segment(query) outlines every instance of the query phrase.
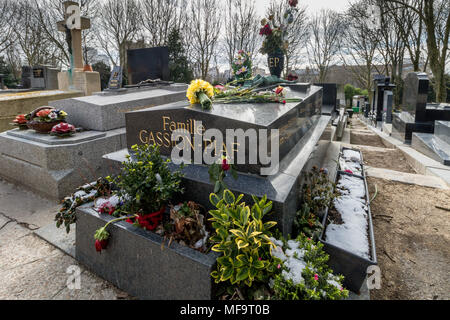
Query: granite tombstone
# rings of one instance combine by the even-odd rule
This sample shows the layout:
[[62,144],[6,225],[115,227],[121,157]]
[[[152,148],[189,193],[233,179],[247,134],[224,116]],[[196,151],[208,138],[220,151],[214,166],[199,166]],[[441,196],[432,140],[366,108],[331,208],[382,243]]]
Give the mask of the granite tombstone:
[[[322,88],[307,84],[287,85],[288,96],[300,98],[301,102],[282,104],[214,104],[212,110],[203,110],[197,105],[192,106],[185,102],[174,103],[158,107],[126,113],[127,145],[129,149],[135,144],[155,144],[159,146],[162,154],[170,158],[173,149],[179,146],[178,141],[172,141],[171,136],[176,129],[184,129],[192,136],[188,148],[196,148],[214,155],[226,154],[230,159],[234,159],[235,152],[245,150],[245,161],[237,163],[238,179],[226,178],[225,182],[233,192],[245,194],[244,201],[251,203],[251,194],[260,197],[266,194],[274,204],[275,217],[284,233],[290,232],[300,199],[298,199],[302,170],[332,117],[321,115],[322,97]],[[186,192],[184,196],[188,199],[198,202],[207,208],[212,208],[207,197],[215,189],[209,179],[208,166],[196,162],[186,166],[183,170],[185,176],[183,180]],[[228,138],[227,131],[237,135],[238,130],[245,134],[253,130],[257,132],[256,139],[252,139],[250,134],[240,141],[237,137],[225,142],[207,136],[207,129],[214,129]],[[266,146],[272,160],[278,158],[279,166],[262,161],[260,157],[250,161],[249,154],[250,149],[262,148]],[[108,161],[123,162],[128,151],[124,150],[117,153],[105,156]],[[277,158],[272,147],[275,140],[279,146]],[[272,166],[273,171],[263,174],[261,170]],[[267,129],[271,136],[263,134],[261,129]],[[171,167],[174,170],[180,167],[172,162]]]
[[127,51],[128,71],[128,79],[130,84],[136,84],[149,79],[159,79],[168,81],[170,77],[169,70],[169,58],[168,47],[156,47],[154,48],[149,48],[129,50]]

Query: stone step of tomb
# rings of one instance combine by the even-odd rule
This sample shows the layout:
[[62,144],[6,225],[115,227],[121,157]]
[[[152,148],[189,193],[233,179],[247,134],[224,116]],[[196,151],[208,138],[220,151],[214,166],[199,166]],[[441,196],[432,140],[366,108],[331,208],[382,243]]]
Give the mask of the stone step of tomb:
[[415,132],[412,136],[412,140],[411,144],[413,148],[419,151],[437,161],[445,165],[450,166],[450,144],[447,143],[434,134],[420,133]]
[[435,121],[435,136],[442,140],[448,144],[450,144],[450,121]]

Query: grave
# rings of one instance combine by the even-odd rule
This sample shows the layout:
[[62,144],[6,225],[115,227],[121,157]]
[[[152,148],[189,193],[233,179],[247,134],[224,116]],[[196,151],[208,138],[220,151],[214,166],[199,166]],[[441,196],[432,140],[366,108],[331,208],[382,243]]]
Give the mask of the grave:
[[127,50],[128,72],[128,79],[130,84],[135,85],[143,81],[150,79],[152,80],[157,79],[168,81],[170,76],[169,71],[169,58],[168,47],[157,47],[153,48],[150,48]]
[[126,148],[125,125],[125,112],[151,107],[185,99],[185,94],[186,85],[177,84],[161,88],[145,88],[127,91],[120,95],[109,95],[105,94],[59,100],[47,104],[68,113],[67,121],[82,130],[72,137],[63,139],[48,135],[38,134],[31,130],[25,131],[15,129],[0,134],[0,176],[5,179],[27,187],[38,193],[50,198],[61,199],[70,194],[79,186],[95,180],[100,176],[107,176],[112,169],[102,163],[102,155]]
[[327,115],[336,115],[339,111],[338,107],[337,88],[337,84],[331,83],[316,83],[313,85],[317,86],[321,86],[323,89],[323,97],[322,114]]
[[394,113],[392,124],[392,136],[406,143],[411,144],[413,132],[434,134],[434,122],[438,120],[446,121],[450,121],[450,109],[448,105],[444,104],[427,104],[427,100],[429,87],[429,80],[426,73],[409,73],[405,80],[402,108],[402,112]]
[[58,74],[60,70],[47,65],[42,65],[33,67],[27,66],[22,66],[22,88],[25,89],[54,90],[58,90]]
[[58,31],[66,33],[66,39],[68,43],[71,60],[70,70],[58,73],[58,84],[60,90],[77,90],[82,92],[87,96],[88,96],[95,92],[101,91],[101,84],[99,72],[88,71],[84,71],[84,66],[82,48],[82,31],[90,28],[90,19],[81,16],[80,26],[72,26],[70,29],[67,25],[67,22],[71,14],[67,13],[67,9],[72,6],[79,6],[78,2],[68,1],[63,2],[64,8],[64,20],[57,22]]
[[[281,229],[286,236],[291,231],[293,220],[300,202],[299,196],[302,177],[302,170],[313,153],[318,142],[330,121],[330,116],[321,115],[322,99],[322,87],[306,84],[286,85],[290,90],[288,97],[300,98],[302,102],[282,104],[214,104],[212,110],[203,110],[198,106],[192,106],[186,101],[126,113],[126,138],[128,150],[135,144],[156,143],[164,156],[170,157],[173,146],[170,142],[171,133],[175,128],[182,127],[193,133],[199,130],[199,120],[203,129],[216,129],[225,134],[227,129],[256,129],[279,129],[279,135],[272,136],[280,143],[279,154],[279,170],[272,171],[273,175],[263,175],[260,170],[264,165],[259,162],[252,164],[237,164],[238,180],[228,177],[224,180],[232,192],[245,194],[244,201],[251,203],[251,194],[260,197],[266,194],[269,200],[273,201],[273,208],[276,213],[272,218],[278,222]],[[183,181],[186,191],[185,198],[199,203],[207,208],[211,208],[208,196],[214,189],[209,179],[208,166],[199,164],[191,164],[182,169],[185,175]],[[129,151],[125,149],[105,156],[106,162],[116,165],[124,162]],[[257,141],[247,144],[248,138],[244,144],[235,142],[226,148],[243,148],[247,151],[267,141],[268,136],[259,136]],[[213,148],[213,141],[205,140],[198,147]],[[170,169],[174,170],[180,167],[172,162]]]
[[369,119],[376,128],[383,120],[383,112],[385,104],[384,104],[386,100],[385,96],[392,92],[392,91],[396,86],[390,83],[390,78],[383,75],[378,75],[374,77],[374,88],[372,98],[373,96],[372,104],[372,108],[369,114]]

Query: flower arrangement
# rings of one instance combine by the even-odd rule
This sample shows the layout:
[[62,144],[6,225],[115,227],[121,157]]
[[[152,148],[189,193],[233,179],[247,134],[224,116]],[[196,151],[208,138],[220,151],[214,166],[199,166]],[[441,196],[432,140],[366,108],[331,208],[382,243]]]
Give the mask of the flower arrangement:
[[252,65],[251,56],[250,58],[251,53],[250,52],[246,52],[243,50],[239,50],[236,58],[232,63],[232,69],[236,80],[241,80],[250,79],[252,76]]
[[21,130],[25,130],[28,129],[27,123],[30,119],[30,115],[28,114],[18,114],[13,121],[12,125],[16,126],[17,127]]
[[270,15],[268,18],[264,18],[261,22],[262,27],[260,30],[260,35],[265,37],[262,44],[260,51],[263,54],[271,54],[280,50],[285,53],[289,46],[289,42],[284,39],[287,35],[287,25],[293,23],[294,19],[294,13],[297,9],[298,0],[288,0],[289,8],[285,12],[283,16],[283,23],[279,26],[275,25],[274,15]]
[[238,103],[280,103],[285,104],[289,102],[301,102],[301,99],[295,98],[286,98],[286,90],[283,86],[279,86],[273,90],[269,90],[261,91],[254,87],[248,88],[242,87],[232,87],[228,86],[224,88],[226,89],[215,95],[214,101],[217,103],[227,104]]
[[202,109],[207,110],[211,109],[212,105],[212,99],[214,95],[214,88],[211,84],[206,81],[199,79],[192,81],[189,86],[187,92],[187,97],[191,104],[196,104],[201,103]]
[[70,124],[63,122],[56,125],[52,128],[50,133],[52,136],[56,136],[61,138],[65,137],[69,137],[75,134],[76,130],[74,126]]
[[40,111],[36,113],[37,118],[34,118],[35,121],[44,122],[48,122],[61,121],[66,119],[67,115],[67,113],[62,110],[52,109],[54,108],[49,107],[49,108],[41,110]]

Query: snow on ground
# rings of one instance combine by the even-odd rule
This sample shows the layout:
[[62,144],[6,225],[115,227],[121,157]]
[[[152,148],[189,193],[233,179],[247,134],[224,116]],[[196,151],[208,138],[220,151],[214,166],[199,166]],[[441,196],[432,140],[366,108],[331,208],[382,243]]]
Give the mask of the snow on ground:
[[331,224],[327,227],[326,236],[326,241],[329,243],[367,259],[370,259],[369,242],[367,234],[368,226],[368,215],[365,197],[365,189],[364,180],[356,177],[342,175],[339,180],[338,184],[338,188],[343,190],[341,196],[334,200],[334,206],[341,216],[343,224]]
[[360,152],[355,150],[345,149],[344,149],[339,161],[340,166],[342,171],[348,170],[352,171],[354,174],[358,174],[361,175],[362,173],[362,160]]

